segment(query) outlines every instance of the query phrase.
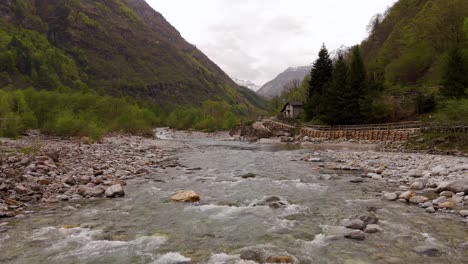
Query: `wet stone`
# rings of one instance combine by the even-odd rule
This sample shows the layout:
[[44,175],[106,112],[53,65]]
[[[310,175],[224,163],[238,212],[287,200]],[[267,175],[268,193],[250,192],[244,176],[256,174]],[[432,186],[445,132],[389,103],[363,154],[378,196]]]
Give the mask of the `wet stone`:
[[344,226],[347,228],[353,229],[362,230],[365,228],[367,224],[363,221],[359,219],[352,219],[354,220],[350,220],[345,223]]
[[365,240],[365,233],[363,231],[359,230],[353,230],[345,235],[344,237],[349,239],[360,240]]
[[439,248],[429,245],[425,245],[427,246],[419,246],[414,248],[414,251],[421,255],[432,257],[436,257],[441,255]]

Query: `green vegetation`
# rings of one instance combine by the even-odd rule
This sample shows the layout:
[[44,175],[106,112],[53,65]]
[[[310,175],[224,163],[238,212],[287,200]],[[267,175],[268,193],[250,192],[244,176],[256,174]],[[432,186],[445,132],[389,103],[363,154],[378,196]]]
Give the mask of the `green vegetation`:
[[52,46],[46,38],[39,33],[29,30],[11,27],[0,21],[0,74],[2,77],[0,80],[0,87],[10,85],[17,87],[26,87],[35,84],[36,88],[49,89],[53,89],[82,88],[87,86],[81,80],[75,62],[67,56],[60,50]]
[[190,107],[177,107],[173,109],[161,109],[155,105],[138,103],[134,100],[80,92],[62,93],[55,91],[39,91],[32,89],[25,90],[0,90],[0,136],[9,137],[15,137],[20,135],[28,129],[38,129],[48,134],[67,137],[76,136],[89,136],[93,138],[99,138],[108,132],[118,132],[145,135],[151,135],[152,128],[156,126],[168,126],[179,129],[195,129],[207,131],[225,130],[240,122],[244,122],[248,118],[236,116],[232,111],[232,107],[221,101],[205,101],[200,108]]
[[[324,46],[321,50],[312,70],[308,96],[304,92],[298,101],[306,101],[307,120],[319,124],[352,124],[394,122],[418,119],[426,119],[442,123],[461,122],[468,123],[462,116],[466,116],[466,99],[468,95],[468,2],[461,0],[446,1],[442,0],[400,0],[384,13],[374,16],[368,26],[369,36],[359,45],[339,52],[338,56],[333,59],[333,70],[330,74],[331,60]],[[272,100],[270,104],[270,111],[277,111],[280,104],[285,102],[291,92],[291,90]]]

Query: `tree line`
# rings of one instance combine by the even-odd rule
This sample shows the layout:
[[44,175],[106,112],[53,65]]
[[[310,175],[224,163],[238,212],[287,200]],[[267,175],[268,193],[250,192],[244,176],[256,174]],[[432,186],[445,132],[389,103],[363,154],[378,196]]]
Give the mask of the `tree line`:
[[[384,86],[383,78],[367,70],[361,54],[360,46],[357,45],[345,51],[338,51],[336,58],[332,59],[326,47],[323,44],[311,71],[305,107],[305,120],[320,124],[357,124],[383,122],[391,120],[391,100],[387,100],[383,94]],[[454,47],[449,52],[445,63],[444,72],[440,88],[440,95],[446,99],[459,99],[467,97],[468,77],[468,67],[460,48]],[[420,115],[435,109],[435,100],[433,96],[426,97],[420,94],[413,94],[413,99]]]

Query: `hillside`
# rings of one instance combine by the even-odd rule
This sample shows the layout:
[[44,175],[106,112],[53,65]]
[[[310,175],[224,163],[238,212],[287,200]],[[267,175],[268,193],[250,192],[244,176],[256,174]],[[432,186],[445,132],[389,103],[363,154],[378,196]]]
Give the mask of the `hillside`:
[[90,89],[107,92],[113,95],[121,95],[148,100],[163,106],[178,105],[200,106],[205,100],[223,101],[234,107],[237,112],[253,112],[261,105],[255,105],[258,99],[255,93],[249,93],[247,98],[256,98],[250,101],[243,95],[249,92],[239,87],[214,63],[194,46],[183,39],[179,32],[166,21],[162,15],[155,11],[143,0],[51,0],[45,1],[17,0],[0,2],[0,55],[2,76],[0,87],[11,86],[17,88],[34,87],[44,89]]
[[312,66],[304,66],[300,67],[291,67],[287,69],[276,77],[276,78],[262,86],[260,90],[259,89],[257,93],[269,99],[279,95],[286,89],[288,85],[294,82],[300,83],[310,72]]
[[392,88],[394,93],[400,93],[418,86],[425,93],[430,92],[429,87],[437,87],[441,82],[446,58],[450,50],[458,46],[467,57],[468,53],[468,1],[460,0],[400,0],[383,14],[374,17],[370,25],[370,36],[362,42],[361,47],[363,55],[368,71],[385,83],[386,88]]

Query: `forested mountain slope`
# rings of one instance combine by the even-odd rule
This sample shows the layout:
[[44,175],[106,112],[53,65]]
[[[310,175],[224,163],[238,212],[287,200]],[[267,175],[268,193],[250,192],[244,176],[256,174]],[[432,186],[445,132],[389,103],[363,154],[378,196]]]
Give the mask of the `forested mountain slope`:
[[0,2],[0,57],[1,87],[10,85],[16,88],[34,87],[44,89],[92,89],[108,92],[113,95],[124,95],[147,100],[163,105],[171,105],[178,104],[200,106],[205,100],[223,101],[234,107],[237,112],[256,111],[255,101],[259,98],[253,93],[249,94],[250,101],[242,94],[249,93],[234,83],[221,69],[194,46],[184,40],[178,31],[167,22],[162,15],[155,11],[143,0],[46,0],[42,1],[26,0],[8,0]]
[[441,84],[445,61],[451,49],[458,47],[464,53],[465,59],[468,54],[468,1],[462,0],[400,0],[382,15],[375,16],[369,26],[370,36],[360,45],[368,71],[384,81],[387,87],[424,86],[426,90],[433,86]]

